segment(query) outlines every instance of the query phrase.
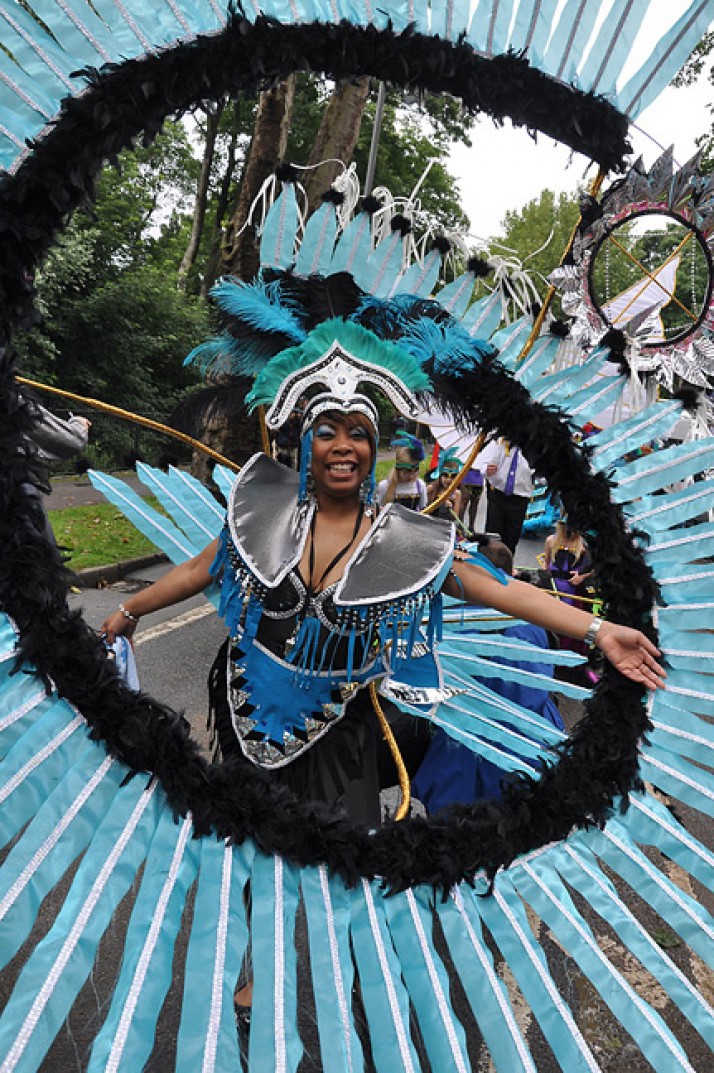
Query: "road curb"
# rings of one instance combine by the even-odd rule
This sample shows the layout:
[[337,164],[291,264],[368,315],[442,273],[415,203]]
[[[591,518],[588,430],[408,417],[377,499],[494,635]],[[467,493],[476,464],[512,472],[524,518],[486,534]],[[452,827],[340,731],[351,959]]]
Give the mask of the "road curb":
[[162,553],[153,554],[126,560],[102,566],[87,568],[74,572],[75,585],[82,588],[95,588],[114,583],[142,569],[162,563],[168,562],[168,557]]

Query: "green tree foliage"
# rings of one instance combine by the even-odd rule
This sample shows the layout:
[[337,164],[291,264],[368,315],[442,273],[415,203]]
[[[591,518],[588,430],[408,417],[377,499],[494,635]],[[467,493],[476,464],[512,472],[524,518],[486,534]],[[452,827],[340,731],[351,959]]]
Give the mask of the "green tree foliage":
[[531,275],[539,289],[543,288],[548,276],[559,264],[570,242],[573,231],[580,215],[577,195],[557,194],[547,188],[535,199],[526,204],[522,210],[506,212],[503,223],[503,234],[494,240],[494,246],[503,256],[516,258]]
[[[235,203],[255,118],[255,100],[220,103],[218,132],[211,151],[209,191],[199,249],[187,276],[186,294],[177,295],[178,271],[188,243],[201,168],[202,140],[207,113],[199,108],[185,123],[168,122],[156,140],[124,153],[98,177],[96,203],[90,213],[78,212],[36,276],[38,323],[15,340],[22,369],[32,378],[162,420],[199,378],[181,365],[186,354],[211,331],[206,303],[197,297],[207,265],[217,257],[222,229]],[[377,181],[401,196],[412,191],[430,159],[444,155],[450,138],[467,136],[468,124],[455,101],[434,98],[405,107],[395,93],[389,97],[380,146]],[[299,163],[308,159],[332,86],[313,76],[300,75],[286,158]],[[443,223],[464,223],[455,183],[438,159],[420,193],[422,206]],[[102,464],[118,460],[136,443],[132,429],[118,422],[98,417],[94,422],[89,453]],[[364,176],[372,124],[364,123],[356,160]]]

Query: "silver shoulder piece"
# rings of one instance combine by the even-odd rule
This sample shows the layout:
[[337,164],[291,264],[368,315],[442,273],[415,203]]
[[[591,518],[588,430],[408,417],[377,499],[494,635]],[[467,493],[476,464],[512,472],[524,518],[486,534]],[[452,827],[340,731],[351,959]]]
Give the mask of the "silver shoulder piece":
[[451,561],[454,546],[455,530],[451,522],[414,512],[393,502],[381,514],[350,561],[335,592],[335,605],[361,606],[403,600],[440,582]]
[[257,453],[243,466],[232,488],[228,506],[228,523],[231,538],[240,557],[261,584],[270,589],[280,584],[300,559],[309,527],[314,505],[300,507],[297,503],[299,480],[299,474],[261,453]]

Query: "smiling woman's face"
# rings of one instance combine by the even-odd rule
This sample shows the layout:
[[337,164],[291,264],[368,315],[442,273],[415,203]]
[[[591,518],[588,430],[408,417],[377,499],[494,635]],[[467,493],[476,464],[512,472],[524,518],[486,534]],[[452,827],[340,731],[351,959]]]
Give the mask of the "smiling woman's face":
[[347,498],[359,493],[360,486],[370,473],[374,454],[374,443],[371,428],[360,414],[346,416],[329,412],[316,419],[313,429],[312,458],[312,473],[315,479],[318,493],[338,498]]

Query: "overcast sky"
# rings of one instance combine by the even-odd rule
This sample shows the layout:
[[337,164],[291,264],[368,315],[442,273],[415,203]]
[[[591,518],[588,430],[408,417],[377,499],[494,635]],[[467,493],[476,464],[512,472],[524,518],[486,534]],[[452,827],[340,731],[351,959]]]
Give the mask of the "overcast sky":
[[[458,178],[463,206],[470,219],[473,234],[485,238],[496,234],[506,211],[520,208],[538,196],[544,188],[571,193],[594,176],[595,170],[584,157],[541,135],[535,143],[527,133],[509,126],[508,122],[501,128],[496,128],[490,120],[481,118],[474,129],[472,149],[457,145],[452,153],[449,168]],[[635,158],[640,155],[649,168],[664,148],[674,145],[675,159],[681,164],[686,162],[695,151],[695,139],[711,128],[713,119],[708,106],[714,102],[714,88],[704,75],[696,85],[679,89],[669,87],[638,119],[637,127],[630,128]]]

